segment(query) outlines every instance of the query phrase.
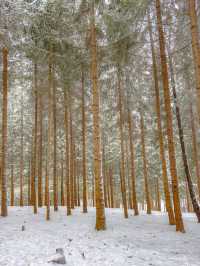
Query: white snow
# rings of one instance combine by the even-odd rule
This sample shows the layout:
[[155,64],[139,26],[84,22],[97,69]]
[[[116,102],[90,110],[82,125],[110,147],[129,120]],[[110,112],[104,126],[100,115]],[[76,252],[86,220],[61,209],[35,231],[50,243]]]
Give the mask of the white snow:
[[[33,215],[31,207],[20,208],[16,207],[14,208],[9,208],[9,216],[6,218],[0,218],[0,266],[26,266],[53,265],[48,263],[49,258],[54,254],[57,248],[63,248],[66,258],[68,266],[144,266],[148,265],[159,266],[195,266],[200,265],[200,224],[197,224],[193,214],[188,215],[184,215],[184,219],[186,230],[185,234],[175,232],[175,227],[168,225],[166,214],[160,214],[155,212],[151,215],[142,214],[137,217],[133,216],[130,211],[129,219],[124,219],[122,210],[114,209],[106,209],[107,225],[107,231],[96,232],[94,228],[95,222],[95,210],[90,208],[88,214],[83,214],[80,209],[74,210],[72,216],[66,216],[66,209],[61,207],[57,213],[51,212],[51,221],[45,221],[45,209],[39,209],[39,214]],[[21,230],[23,223],[25,226],[25,231]]]

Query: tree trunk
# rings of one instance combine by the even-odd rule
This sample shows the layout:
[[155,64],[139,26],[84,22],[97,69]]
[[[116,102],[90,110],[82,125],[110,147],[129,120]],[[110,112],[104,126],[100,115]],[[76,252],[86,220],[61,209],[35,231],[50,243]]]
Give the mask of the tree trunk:
[[159,36],[161,66],[163,83],[164,98],[166,118],[166,122],[168,142],[168,147],[170,166],[170,171],[172,179],[172,185],[174,205],[175,218],[176,222],[176,231],[178,231],[185,232],[180,205],[179,193],[178,182],[177,171],[176,166],[175,151],[173,135],[172,113],[171,106],[170,92],[169,87],[169,83],[167,63],[165,47],[165,39],[163,30],[161,10],[160,4],[160,0],[156,0],[156,6],[157,24]]
[[164,192],[166,207],[168,214],[169,223],[170,225],[174,225],[175,223],[175,219],[173,210],[171,200],[167,170],[167,166],[165,156],[164,144],[162,128],[161,120],[161,116],[160,105],[161,107],[160,98],[159,87],[158,74],[155,51],[154,46],[152,32],[152,28],[149,13],[148,15],[149,31],[150,37],[151,47],[153,66],[153,71],[154,81],[156,106],[157,122],[157,126],[159,138],[159,142],[160,156],[162,167],[162,176]]
[[85,102],[85,98],[84,81],[84,73],[82,68],[81,76],[81,80],[82,96],[82,168],[83,186],[83,213],[87,213],[87,168],[86,151],[86,127]]
[[133,136],[133,132],[132,121],[130,109],[128,107],[128,117],[129,133],[129,137],[130,153],[131,171],[132,190],[132,202],[134,211],[134,215],[138,215],[139,214],[137,198],[136,190],[135,173],[135,155],[134,151]]
[[151,200],[150,196],[148,180],[147,165],[146,153],[145,140],[144,125],[144,121],[142,113],[140,113],[140,121],[141,133],[141,137],[142,155],[143,163],[144,181],[145,193],[147,208],[147,214],[151,214]]
[[24,180],[23,182],[24,161],[23,162],[24,158],[24,137],[23,114],[24,110],[23,109],[23,91],[21,91],[22,96],[21,101],[21,132],[20,147],[20,151],[21,149],[20,154],[20,200],[19,204],[22,208],[24,204],[23,193],[23,184]]
[[197,101],[197,106],[199,118],[200,120],[200,45],[199,40],[198,25],[198,21],[196,4],[196,0],[187,0],[188,4],[189,14],[191,27],[192,45],[193,57],[195,69],[196,83]]
[[10,206],[14,206],[14,169],[13,162],[12,160],[11,169],[11,184],[10,199]]
[[122,199],[124,211],[124,217],[127,218],[128,218],[128,210],[126,193],[126,189],[125,174],[125,168],[124,143],[124,123],[122,106],[122,102],[121,87],[120,70],[118,70],[118,89],[119,107],[119,117],[120,135],[120,139],[121,157],[121,168],[120,166],[121,172],[121,176],[120,174],[121,180],[121,185]]
[[38,113],[38,82],[37,80],[38,70],[36,62],[34,65],[34,94],[35,98],[34,117],[34,124],[33,139],[34,137],[33,144],[33,150],[32,167],[32,171],[31,194],[31,201],[34,208],[34,214],[38,213],[37,212],[37,206],[36,187],[36,167],[37,149],[37,135],[38,129],[37,131]]
[[43,203],[43,193],[42,176],[42,171],[43,151],[43,135],[42,137],[43,131],[43,109],[42,98],[42,94],[40,94],[39,97],[39,135],[38,152],[38,207],[42,207]]
[[61,206],[64,206],[65,205],[64,192],[64,171],[63,164],[63,160],[62,158],[61,165],[61,178],[60,187],[60,191],[61,195],[60,193],[61,197]]
[[171,55],[170,54],[168,55],[169,59],[169,63],[171,76],[171,80],[173,95],[174,102],[175,108],[176,116],[178,127],[179,139],[181,147],[182,155],[182,159],[184,167],[186,179],[188,184],[188,187],[191,199],[195,214],[196,214],[199,223],[200,221],[200,208],[197,201],[196,197],[192,180],[188,163],[186,151],[184,138],[184,134],[182,124],[179,106],[177,96],[175,84],[174,72],[173,67]]
[[70,204],[72,209],[74,209],[74,150],[73,146],[74,140],[73,131],[73,127],[72,120],[73,122],[72,113],[72,99],[71,90],[69,93],[69,115],[70,133],[70,198],[71,204]]
[[97,57],[97,44],[96,33],[95,18],[94,3],[92,4],[91,25],[91,70],[92,88],[93,102],[92,106],[93,122],[93,152],[94,168],[95,190],[96,212],[96,230],[106,230],[105,208],[104,203],[103,192],[101,172],[101,153],[100,148],[101,150],[100,137],[100,109],[99,105],[100,99],[98,83]]
[[67,215],[71,215],[71,202],[70,197],[71,199],[70,190],[70,170],[69,172],[70,165],[69,148],[69,126],[68,119],[69,121],[68,115],[69,117],[68,108],[68,99],[66,90],[64,88],[64,100],[65,118],[65,156],[66,170],[65,187],[65,196],[67,208]]
[[113,172],[112,165],[109,170],[109,175],[110,187],[110,191],[111,205],[111,206],[109,207],[114,208],[114,194],[113,179]]
[[102,168],[103,182],[104,198],[105,208],[109,207],[108,206],[107,190],[107,181],[105,161],[106,160],[105,157],[105,152],[104,139],[101,141],[103,142],[102,145]]
[[54,204],[54,211],[57,211],[58,209],[58,192],[57,175],[57,125],[56,108],[57,110],[56,103],[56,92],[55,75],[55,71],[53,67],[53,96],[53,100],[52,102],[53,106],[52,110],[53,112],[52,116],[53,116],[53,153],[53,186]]
[[2,138],[1,165],[1,216],[6,217],[8,213],[7,210],[7,194],[6,175],[6,166],[7,146],[7,119],[8,99],[8,50],[5,46],[2,51],[3,55],[3,71],[2,78],[3,86],[2,84],[3,90],[2,113]]

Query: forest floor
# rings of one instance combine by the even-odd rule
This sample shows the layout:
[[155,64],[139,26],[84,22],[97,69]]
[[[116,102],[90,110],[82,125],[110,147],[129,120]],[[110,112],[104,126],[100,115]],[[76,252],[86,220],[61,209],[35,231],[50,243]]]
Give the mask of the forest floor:
[[[142,214],[137,217],[133,216],[130,210],[130,215],[129,219],[124,219],[122,210],[116,209],[106,209],[107,223],[107,231],[96,232],[94,228],[95,222],[95,210],[90,208],[88,214],[82,214],[80,209],[73,210],[73,216],[67,217],[65,208],[59,208],[58,213],[51,213],[51,221],[45,221],[45,209],[39,209],[39,214],[35,216],[32,212],[32,208],[28,207],[20,208],[16,207],[14,208],[9,208],[9,216],[6,218],[0,218],[0,266],[28,266],[51,265],[48,261],[51,256],[55,253],[56,248],[63,248],[66,258],[68,266],[129,266],[144,266],[148,265],[157,266],[195,266],[200,265],[200,225],[196,223],[196,220],[193,214],[185,214],[184,218],[186,230],[185,234],[175,232],[175,227],[168,225],[166,214],[162,214],[155,212],[151,215]],[[26,226],[23,232],[22,225]]]

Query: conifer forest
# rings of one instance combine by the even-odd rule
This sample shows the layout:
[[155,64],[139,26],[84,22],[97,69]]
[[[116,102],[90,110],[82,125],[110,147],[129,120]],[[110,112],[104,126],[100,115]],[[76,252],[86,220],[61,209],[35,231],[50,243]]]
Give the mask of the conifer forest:
[[42,265],[95,266],[200,266],[200,59],[200,0],[0,0],[0,266],[38,266]]

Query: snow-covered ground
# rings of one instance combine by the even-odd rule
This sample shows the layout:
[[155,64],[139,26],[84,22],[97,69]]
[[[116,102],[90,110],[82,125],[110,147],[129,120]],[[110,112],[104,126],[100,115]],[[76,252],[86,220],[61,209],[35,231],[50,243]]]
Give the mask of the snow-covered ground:
[[[26,207],[24,208],[9,208],[9,216],[6,218],[0,218],[0,266],[29,266],[49,265],[48,260],[55,252],[56,248],[63,248],[66,258],[68,266],[129,266],[144,266],[148,265],[159,266],[196,266],[200,265],[200,224],[197,224],[194,215],[184,215],[186,234],[176,233],[174,226],[169,226],[167,222],[167,218],[165,214],[161,214],[155,212],[151,215],[142,214],[137,217],[130,214],[129,219],[124,219],[122,210],[114,209],[106,209],[107,223],[107,231],[96,232],[94,228],[95,220],[95,210],[91,208],[87,214],[82,214],[80,209],[76,209],[71,217],[67,217],[65,208],[60,208],[58,212],[51,214],[51,221],[45,221],[45,209],[40,209],[38,215],[34,215],[31,208]],[[22,225],[25,225],[25,231],[22,231]]]

